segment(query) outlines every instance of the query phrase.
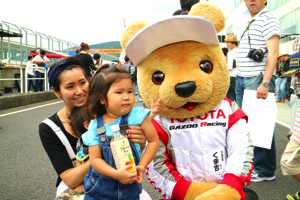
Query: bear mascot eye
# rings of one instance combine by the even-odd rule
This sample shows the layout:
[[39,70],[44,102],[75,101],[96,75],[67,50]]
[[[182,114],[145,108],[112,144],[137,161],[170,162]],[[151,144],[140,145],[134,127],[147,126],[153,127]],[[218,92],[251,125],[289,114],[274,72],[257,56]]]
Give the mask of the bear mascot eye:
[[156,71],[152,76],[152,80],[154,84],[159,85],[161,85],[164,80],[165,76],[161,71]]
[[200,63],[199,65],[201,70],[206,73],[209,74],[211,73],[213,69],[213,65],[210,61],[206,60],[201,62]]

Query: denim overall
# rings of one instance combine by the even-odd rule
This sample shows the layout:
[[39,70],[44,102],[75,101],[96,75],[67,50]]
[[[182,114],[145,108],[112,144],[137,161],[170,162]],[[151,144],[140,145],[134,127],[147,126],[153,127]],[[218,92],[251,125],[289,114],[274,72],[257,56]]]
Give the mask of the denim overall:
[[[117,180],[104,176],[99,173],[90,166],[89,171],[85,178],[84,183],[84,189],[85,195],[84,200],[96,199],[107,200],[139,200],[139,196],[142,190],[142,185],[135,183],[125,185],[121,183]],[[106,129],[102,129],[102,133],[97,132],[99,136],[99,145],[101,149],[102,154],[102,158],[107,164],[116,169],[116,165],[115,164],[110,146],[110,141],[111,143],[112,136],[107,136],[104,130]],[[138,164],[140,160],[139,155],[136,149],[134,144],[129,140],[130,145],[136,165]],[[97,123],[97,131],[100,127],[104,128],[104,124],[102,116],[96,117]],[[126,115],[122,117],[119,125],[128,124],[128,115]],[[121,133],[122,135],[126,135],[126,131],[125,133]]]

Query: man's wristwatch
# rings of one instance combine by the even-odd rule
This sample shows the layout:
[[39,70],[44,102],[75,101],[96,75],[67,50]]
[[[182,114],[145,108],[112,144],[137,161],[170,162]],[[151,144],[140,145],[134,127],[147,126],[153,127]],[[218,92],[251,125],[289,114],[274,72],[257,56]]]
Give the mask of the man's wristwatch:
[[265,81],[261,83],[264,85],[262,86],[269,87],[270,83],[266,81]]

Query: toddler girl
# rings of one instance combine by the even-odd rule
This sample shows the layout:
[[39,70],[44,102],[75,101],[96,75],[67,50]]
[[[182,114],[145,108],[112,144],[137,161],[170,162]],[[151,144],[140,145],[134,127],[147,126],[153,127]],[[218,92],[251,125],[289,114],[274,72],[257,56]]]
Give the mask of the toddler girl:
[[[89,146],[89,154],[91,165],[89,172],[84,181],[85,200],[94,199],[124,199],[138,200],[142,189],[142,179],[145,169],[154,157],[157,151],[159,144],[157,133],[148,116],[149,111],[141,107],[133,108],[134,102],[133,84],[130,74],[125,70],[118,68],[115,64],[109,67],[105,66],[99,69],[90,81],[88,99],[84,109],[86,113],[87,120],[90,122],[87,132],[82,136],[84,144]],[[148,143],[141,158],[140,146],[129,141],[134,159],[137,165],[135,174],[127,171],[132,167],[129,165],[117,170],[110,147],[110,142],[113,135],[111,125],[129,124],[129,126],[140,125],[146,137]]]

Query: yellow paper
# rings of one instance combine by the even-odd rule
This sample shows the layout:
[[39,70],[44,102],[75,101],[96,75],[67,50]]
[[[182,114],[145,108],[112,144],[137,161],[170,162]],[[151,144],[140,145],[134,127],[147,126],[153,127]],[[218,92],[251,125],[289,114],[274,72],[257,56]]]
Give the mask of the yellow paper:
[[130,165],[133,167],[128,170],[128,171],[132,173],[134,173],[136,172],[135,165],[136,167],[134,160],[129,142],[127,138],[128,137],[123,137],[116,140],[112,140],[111,143],[111,148],[112,152],[115,162],[117,169],[119,169],[126,166],[126,165]]

